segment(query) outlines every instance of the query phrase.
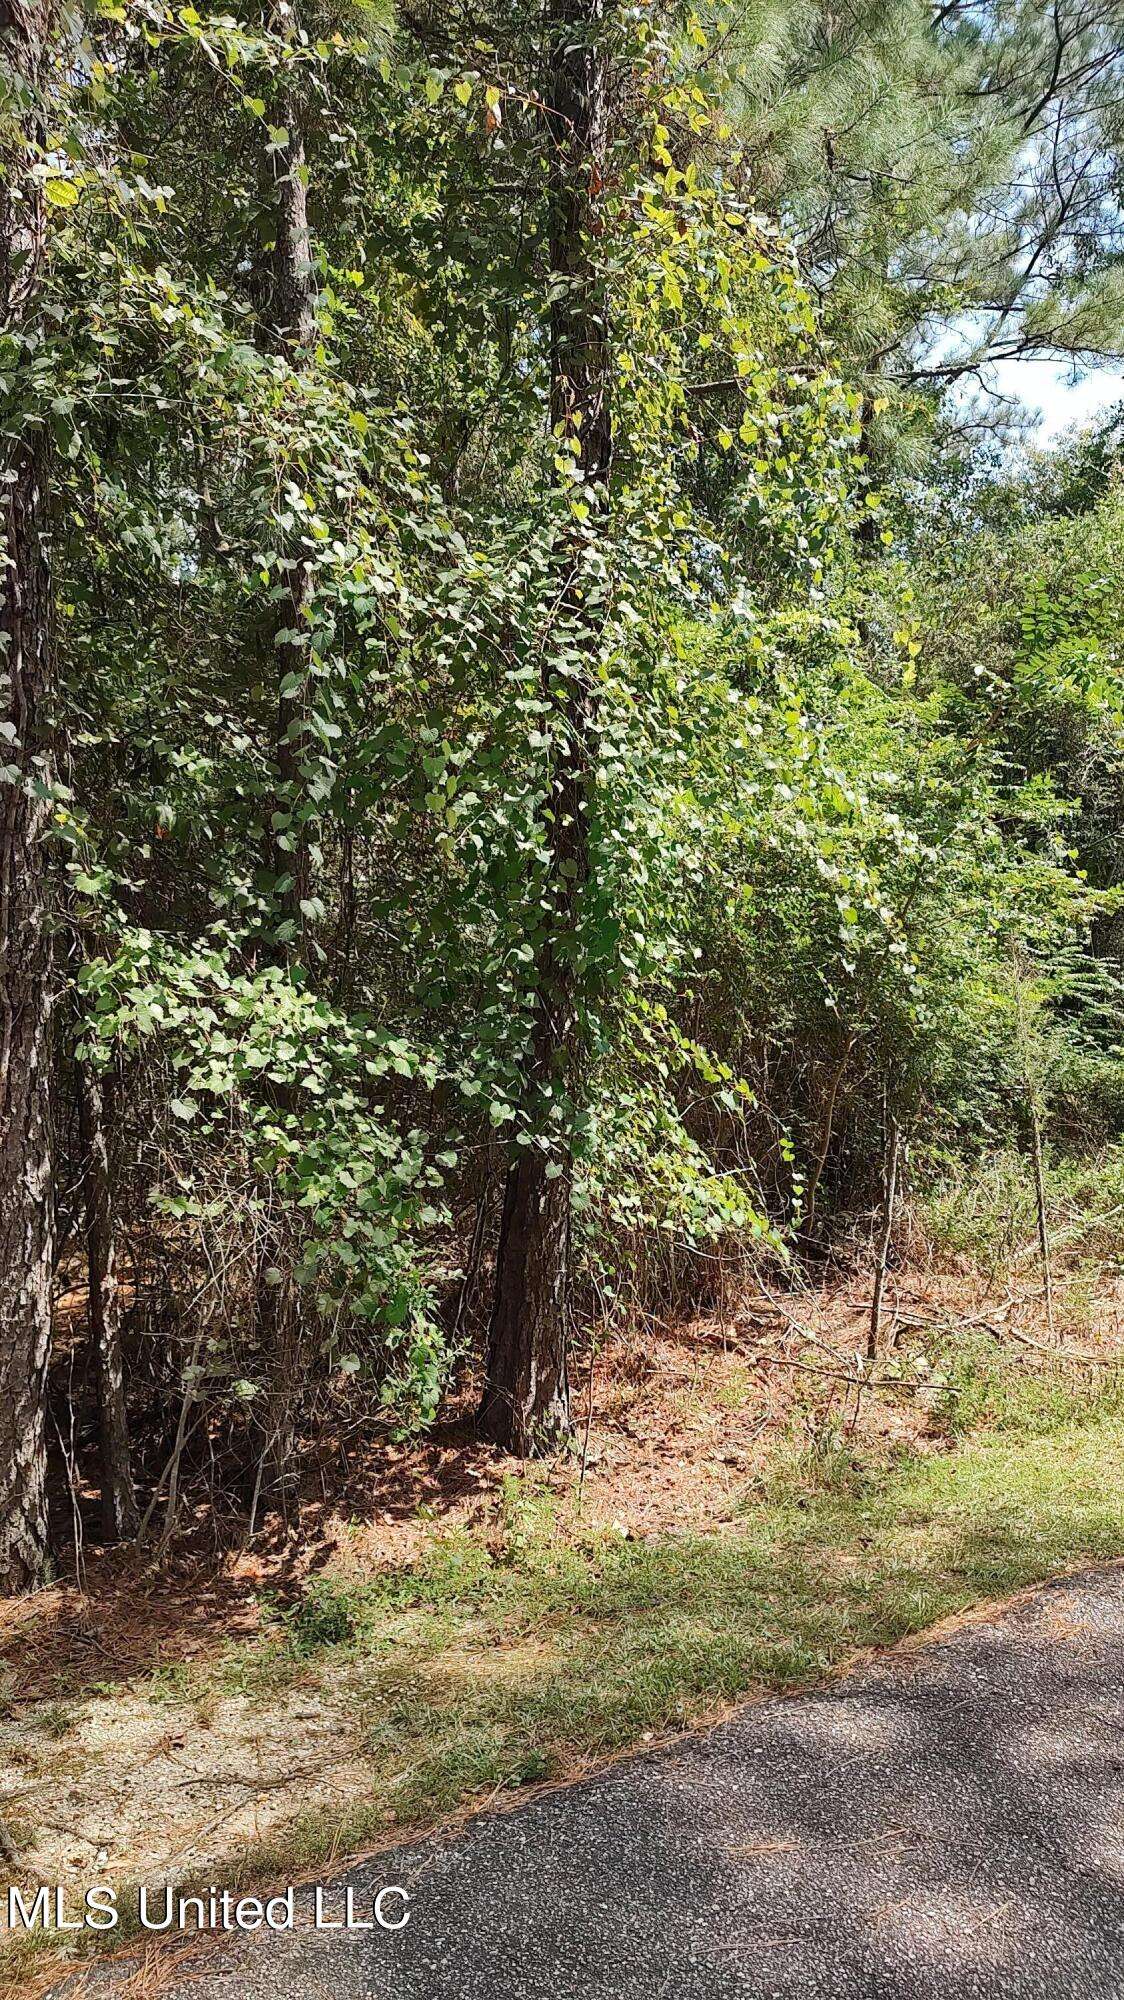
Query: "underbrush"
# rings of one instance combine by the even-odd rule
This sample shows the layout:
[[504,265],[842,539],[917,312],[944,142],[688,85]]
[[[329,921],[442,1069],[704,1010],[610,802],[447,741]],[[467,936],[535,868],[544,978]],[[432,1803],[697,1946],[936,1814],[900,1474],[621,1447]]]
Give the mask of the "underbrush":
[[[989,1371],[977,1359],[961,1388],[973,1387],[977,1433],[955,1448],[869,1465],[842,1435],[788,1458],[785,1479],[747,1496],[735,1527],[726,1531],[635,1541],[605,1528],[565,1532],[541,1494],[513,1506],[506,1534],[490,1542],[468,1530],[437,1537],[411,1570],[395,1575],[344,1574],[317,1582],[267,1643],[283,1680],[294,1649],[313,1676],[346,1676],[365,1747],[379,1759],[351,1827],[352,1841],[449,1810],[475,1791],[520,1785],[706,1715],[755,1689],[789,1689],[824,1675],[860,1648],[884,1646],[984,1597],[997,1596],[1071,1564],[1124,1555],[1124,1492],[1116,1475],[1124,1439],[1124,1400],[1118,1387],[1064,1390]],[[323,1855],[326,1829],[310,1821],[292,1826],[286,1852],[308,1866]],[[210,1671],[229,1687],[243,1665],[236,1654]]]
[[[1009,1280],[1038,1257],[1036,1205],[1031,1165],[1025,1154],[1008,1147],[975,1164],[953,1169],[948,1163],[915,1197],[922,1233],[935,1258],[956,1260],[994,1279]],[[1104,1268],[1124,1261],[1124,1145],[1111,1145],[1087,1157],[1045,1157],[1044,1172],[1047,1217],[1052,1254],[1060,1267],[1079,1277],[1083,1268],[1103,1276]]]

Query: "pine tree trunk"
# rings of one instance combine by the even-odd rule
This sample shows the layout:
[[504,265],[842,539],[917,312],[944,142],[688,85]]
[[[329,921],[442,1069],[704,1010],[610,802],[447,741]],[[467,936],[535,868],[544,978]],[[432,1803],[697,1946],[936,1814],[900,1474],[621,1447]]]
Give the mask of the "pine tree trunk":
[[[308,717],[308,651],[297,635],[305,630],[311,593],[311,566],[297,553],[288,558],[286,593],[275,624],[274,663],[278,686],[275,757],[278,785],[273,817],[289,823],[275,828],[271,856],[278,945],[284,958],[303,959],[311,881],[311,858],[307,833],[299,821]],[[283,73],[275,96],[276,124],[288,134],[284,145],[264,157],[263,178],[274,230],[258,337],[264,347],[298,363],[315,337],[315,300],[301,111],[296,89]],[[267,1414],[262,1430],[266,1500],[288,1517],[298,1501],[297,1418],[303,1369],[301,1294],[292,1272],[299,1253],[296,1230],[283,1217],[277,1237],[267,1247],[258,1286],[258,1331],[265,1364]],[[276,1109],[283,1113],[293,1108],[292,1093],[279,1086],[275,1092]],[[272,1267],[280,1272],[280,1282],[268,1283],[264,1272]],[[280,31],[286,24],[270,8],[270,24]]]
[[84,1156],[89,1338],[95,1366],[98,1394],[102,1529],[107,1541],[131,1539],[137,1534],[139,1518],[134,1491],[125,1393],[120,1298],[116,1259],[116,1234],[105,1120],[105,1091],[101,1078],[82,1061],[78,1067],[79,1114]]
[[[278,125],[289,134],[285,145],[266,155],[263,171],[275,230],[268,275],[268,295],[260,324],[262,345],[298,363],[315,338],[315,301],[311,244],[308,222],[305,154],[300,107],[294,87],[283,79],[276,97]],[[275,761],[279,780],[278,809],[294,816],[292,826],[280,830],[288,844],[274,843],[273,869],[280,886],[275,899],[282,919],[281,941],[298,955],[303,942],[311,875],[308,837],[295,819],[301,792],[301,768],[307,724],[308,649],[298,640],[276,636],[274,644],[278,691]],[[289,557],[287,594],[276,623],[276,634],[304,631],[311,592],[311,566],[297,555]]]
[[[264,351],[284,356],[297,366],[315,339],[315,292],[307,206],[306,165],[300,102],[294,85],[283,69],[273,94],[277,128],[287,133],[285,144],[262,154],[261,189],[266,219],[274,231],[266,264],[260,275],[261,308],[258,317],[258,343]],[[288,953],[300,954],[306,920],[302,905],[307,902],[310,885],[310,859],[307,840],[298,819],[307,710],[308,651],[299,639],[282,636],[304,631],[311,592],[311,573],[309,563],[295,552],[288,557],[286,594],[275,621],[274,660],[278,691],[275,750],[278,790],[274,814],[292,818],[289,826],[275,827],[271,859],[277,887],[273,895],[280,918],[279,941]],[[280,34],[286,24],[268,7],[267,24]]]
[[520,1457],[533,1455],[568,1435],[571,1423],[567,1363],[567,1292],[569,1276],[570,1173],[568,1169],[547,1180],[543,1155],[536,1148],[512,1163],[508,1171],[497,1255],[496,1287],[489,1333],[486,1388],[480,1415],[481,1433]]
[[[543,831],[549,859],[524,1118],[533,1142],[516,1148],[508,1171],[498,1247],[485,1388],[479,1419],[483,1435],[521,1456],[547,1448],[570,1431],[567,1351],[572,1160],[566,1135],[543,1132],[552,1106],[577,1103],[582,1063],[573,944],[581,898],[589,873],[588,815],[595,751],[595,679],[589,669],[598,652],[604,609],[597,590],[583,572],[588,539],[567,534],[559,540],[560,593],[554,657],[543,658],[544,696],[555,716],[557,744]],[[606,106],[602,0],[550,0],[551,68],[547,122],[552,151],[551,280],[551,401],[554,432],[576,446],[594,529],[606,525],[612,451],[611,360],[605,298],[592,250],[597,228],[596,204],[603,177]]]
[[[54,1238],[49,1081],[50,947],[46,902],[45,844],[50,808],[31,788],[46,776],[52,663],[46,534],[48,452],[45,434],[39,430],[3,446],[0,495],[0,761],[15,773],[0,780],[0,1595],[39,1584],[47,1573],[46,1386],[50,1349]],[[24,152],[14,145],[0,164],[0,328],[10,329],[29,316],[38,291],[45,238],[44,186]],[[28,84],[32,103],[44,63],[49,25],[48,9],[30,0],[0,5],[0,42],[7,67]],[[38,117],[32,110],[25,130],[33,147],[42,142]]]

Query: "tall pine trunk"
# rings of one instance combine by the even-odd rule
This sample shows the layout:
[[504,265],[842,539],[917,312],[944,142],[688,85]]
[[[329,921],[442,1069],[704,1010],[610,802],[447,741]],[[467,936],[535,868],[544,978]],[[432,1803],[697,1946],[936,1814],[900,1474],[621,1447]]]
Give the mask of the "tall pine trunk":
[[[298,817],[307,717],[308,653],[299,639],[282,636],[305,630],[311,593],[311,566],[295,551],[288,556],[287,589],[275,625],[274,649],[278,691],[275,756],[279,784],[278,809],[292,821],[274,840],[272,858],[282,942],[290,953],[299,956],[304,941],[305,913],[310,887],[309,843]],[[274,233],[266,276],[264,309],[259,321],[259,339],[266,350],[284,355],[297,367],[314,343],[316,327],[312,256],[307,210],[306,167],[301,108],[296,88],[283,74],[275,97],[279,125],[287,135],[285,143],[266,155],[262,174]]]
[[120,1297],[116,1252],[116,1232],[106,1127],[106,1094],[101,1077],[81,1060],[78,1066],[79,1115],[83,1151],[88,1284],[88,1325],[98,1393],[102,1529],[107,1541],[130,1539],[137,1534],[139,1519],[133,1483],[125,1390]]
[[532,1143],[516,1148],[508,1170],[500,1229],[480,1426],[484,1435],[521,1456],[542,1450],[570,1432],[567,1362],[572,1155],[568,1135],[553,1131],[545,1144],[550,1113],[562,1103],[570,1120],[581,1085],[582,1061],[575,952],[579,905],[589,874],[588,816],[595,755],[595,673],[604,614],[600,580],[592,580],[587,559],[590,533],[606,526],[612,450],[610,347],[606,300],[594,253],[597,197],[603,181],[606,113],[605,0],[551,0],[547,127],[551,146],[551,415],[556,436],[575,451],[593,527],[565,533],[559,542],[559,611],[542,669],[544,696],[553,714],[555,747],[543,828],[548,864],[524,1118]]
[[[48,445],[41,428],[4,445],[0,494],[0,731],[0,761],[10,772],[0,782],[0,1594],[38,1585],[47,1571],[46,1387],[51,1337],[51,1296],[54,1256],[49,1077],[50,939],[47,919],[45,845],[50,809],[42,794],[47,764],[52,661],[46,540]],[[33,313],[39,289],[46,230],[43,179],[34,172],[43,134],[35,104],[44,71],[51,17],[42,0],[0,0],[0,45],[8,71],[24,82],[32,108],[0,164],[0,326],[10,331]]]
[[[305,629],[311,593],[311,566],[295,551],[289,554],[285,594],[275,623],[274,662],[278,688],[275,755],[278,784],[270,860],[279,951],[285,959],[303,959],[312,863],[307,835],[299,820],[308,708],[308,651],[297,635]],[[285,143],[265,155],[262,180],[273,231],[259,327],[260,345],[298,365],[315,338],[315,300],[301,109],[297,90],[283,70],[275,96],[277,126],[286,133]],[[266,1373],[267,1416],[263,1431],[267,1499],[287,1515],[297,1502],[297,1416],[303,1367],[301,1296],[293,1271],[299,1248],[283,1208],[280,1223],[266,1249],[258,1290],[258,1326]],[[283,1114],[293,1108],[292,1094],[280,1086],[275,1093],[277,1110]]]

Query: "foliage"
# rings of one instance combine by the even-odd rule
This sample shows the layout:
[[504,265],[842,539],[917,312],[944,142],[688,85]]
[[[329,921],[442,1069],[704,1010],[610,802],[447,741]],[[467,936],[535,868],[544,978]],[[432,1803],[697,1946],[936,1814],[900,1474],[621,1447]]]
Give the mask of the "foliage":
[[[1010,968],[1024,966],[1041,1108],[1060,1132],[1094,1096],[1103,1138],[1118,1130],[1122,735],[1117,584],[1124,519],[1108,433],[1041,480],[953,451],[922,457],[944,376],[932,348],[995,297],[1025,344],[1086,351],[1115,339],[1114,281],[1086,238],[1107,199],[1102,171],[1052,159],[1076,208],[1060,235],[1046,178],[1049,57],[1021,5],[924,19],[907,0],[827,24],[816,6],[772,6],[733,27],[683,4],[611,6],[598,21],[612,99],[585,252],[610,333],[615,464],[607,497],[588,489],[575,440],[553,421],[551,233],[557,217],[540,9],[494,0],[463,35],[439,8],[276,17],[101,0],[62,23],[38,136],[16,91],[4,126],[45,186],[43,312],[0,338],[6,436],[49,431],[59,692],[53,796],[60,1103],[70,1103],[76,1061],[115,1083],[114,1187],[124,1229],[167,1269],[165,1304],[187,1357],[155,1373],[167,1431],[184,1385],[235,1437],[270,1373],[262,1289],[299,1284],[310,1380],[425,1423],[482,1327],[469,1313],[475,1216],[490,1247],[505,1167],[525,1147],[574,1177],[574,1251],[581,1309],[698,1291],[713,1266],[817,1236],[870,1204],[888,1119],[948,1155],[1019,1142],[1030,1069]],[[546,939],[570,891],[555,878],[549,815],[576,681],[594,691],[587,866],[564,941],[580,1057],[566,1090],[529,1089]],[[295,174],[309,202],[315,331],[300,344],[269,331],[280,188]],[[1089,71],[1077,122],[1109,147],[1115,129],[1097,9],[1072,42]],[[560,548],[597,611],[596,632],[559,606]],[[83,1172],[61,1116],[60,1211],[74,1218]],[[920,382],[928,411],[903,459],[881,448],[878,425],[906,427]],[[1031,298],[1012,242],[1051,244]],[[1030,152],[1033,187],[1016,199],[1011,163]],[[997,77],[991,110],[964,87]]]

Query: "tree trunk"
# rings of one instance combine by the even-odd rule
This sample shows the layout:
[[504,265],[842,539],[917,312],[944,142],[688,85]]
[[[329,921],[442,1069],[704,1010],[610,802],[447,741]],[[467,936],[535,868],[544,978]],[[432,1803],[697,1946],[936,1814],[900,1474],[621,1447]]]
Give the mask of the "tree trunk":
[[[302,817],[303,770],[308,724],[308,649],[300,635],[307,630],[312,568],[296,551],[288,555],[286,591],[274,627],[274,658],[278,692],[275,749],[278,788],[274,803],[271,857],[276,944],[283,959],[304,959],[311,880],[310,845]],[[286,143],[263,158],[263,181],[274,231],[259,322],[260,345],[298,365],[315,338],[315,300],[301,109],[296,89],[283,68],[275,95],[276,124],[287,133]],[[261,1429],[266,1501],[288,1516],[298,1502],[297,1415],[303,1369],[301,1295],[292,1271],[299,1254],[296,1230],[283,1212],[275,1239],[267,1246],[258,1283],[258,1330],[265,1365],[267,1416]],[[293,1094],[280,1085],[275,1091],[276,1107],[282,1114],[296,1107]],[[269,23],[278,30],[287,25],[269,8]],[[280,1272],[280,1281],[266,1279],[270,1269]]]
[[[288,951],[299,953],[303,944],[311,876],[309,844],[299,813],[308,711],[308,651],[300,639],[281,636],[305,631],[311,592],[311,567],[298,553],[288,556],[287,591],[276,621],[274,643],[278,692],[275,757],[279,783],[274,817],[289,818],[288,826],[274,826],[272,859],[275,903],[281,917],[278,938]],[[274,230],[264,288],[266,294],[259,322],[259,340],[265,350],[284,355],[297,365],[315,338],[315,296],[307,204],[306,167],[300,105],[293,84],[282,74],[275,98],[278,124],[288,135],[285,145],[264,155],[262,176]]]
[[868,1344],[868,1358],[873,1361],[878,1359],[881,1347],[881,1318],[886,1275],[895,1213],[901,1133],[897,1120],[890,1116],[888,1130],[883,1215],[874,1278]]
[[134,1538],[140,1522],[133,1485],[124,1378],[120,1299],[116,1262],[116,1237],[105,1123],[105,1093],[101,1077],[84,1062],[78,1062],[79,1115],[84,1156],[88,1294],[88,1326],[98,1389],[102,1529],[108,1542]]
[[[270,1254],[279,1260],[274,1266],[265,1258],[258,1279],[257,1319],[259,1343],[264,1362],[266,1410],[258,1426],[263,1464],[262,1491],[265,1502],[288,1518],[297,1506],[299,1494],[299,1469],[297,1459],[297,1421],[303,1366],[301,1298],[291,1267],[297,1253],[297,1244],[288,1230]],[[280,1272],[280,1279],[271,1281],[266,1272],[272,1269]]]
[[[54,1245],[49,1092],[50,941],[46,905],[45,843],[50,809],[42,794],[47,775],[51,650],[46,532],[48,451],[45,433],[39,428],[4,443],[0,495],[0,760],[9,770],[0,782],[0,1594],[38,1585],[47,1574],[46,1386],[50,1349]],[[27,151],[16,140],[0,163],[0,328],[11,330],[33,311],[40,280],[46,228],[42,178],[30,171],[43,140],[39,114],[33,107],[23,127]],[[0,0],[0,42],[9,72],[25,82],[34,108],[50,30],[48,9],[34,0]]]
[[[543,832],[548,859],[523,1123],[525,1143],[515,1149],[508,1171],[500,1230],[480,1427],[484,1435],[521,1456],[544,1449],[570,1431],[567,1352],[572,1171],[571,1132],[582,1067],[574,945],[579,906],[589,872],[588,814],[595,750],[595,673],[605,606],[587,559],[592,537],[607,525],[612,445],[610,399],[611,361],[605,296],[594,255],[597,196],[603,181],[606,106],[602,0],[550,0],[551,69],[546,120],[551,152],[551,414],[556,437],[575,450],[591,518],[585,529],[564,530],[558,545],[560,587],[553,656],[543,654],[543,691],[555,722],[555,746]],[[556,1126],[559,1105],[564,1107],[564,1128]]]
[[508,1168],[498,1246],[495,1290],[489,1331],[486,1387],[479,1416],[482,1434],[521,1457],[545,1450],[569,1434],[571,1423],[567,1363],[570,1199],[572,1179],[568,1161],[560,1173],[547,1180],[545,1155],[530,1148]]

